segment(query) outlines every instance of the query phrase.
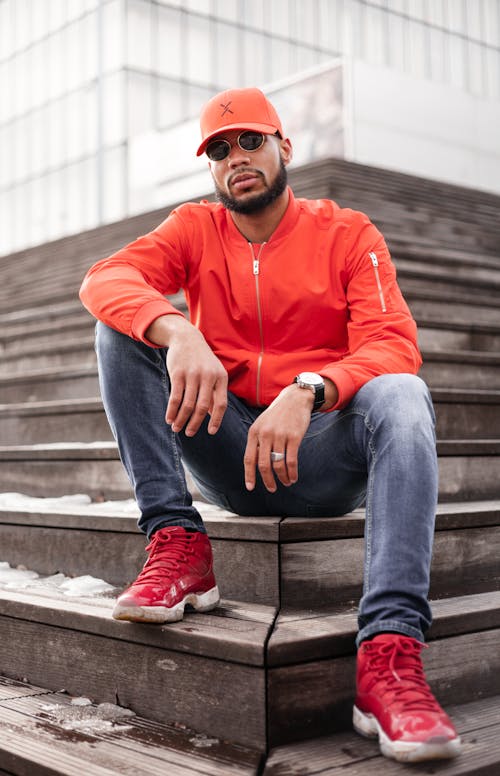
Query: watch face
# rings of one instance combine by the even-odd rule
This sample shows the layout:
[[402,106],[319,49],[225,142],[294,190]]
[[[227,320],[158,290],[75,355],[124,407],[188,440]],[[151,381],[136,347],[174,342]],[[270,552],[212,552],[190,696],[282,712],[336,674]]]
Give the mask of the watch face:
[[303,372],[298,375],[298,379],[302,382],[312,385],[321,385],[325,382],[322,377],[316,373],[310,372]]

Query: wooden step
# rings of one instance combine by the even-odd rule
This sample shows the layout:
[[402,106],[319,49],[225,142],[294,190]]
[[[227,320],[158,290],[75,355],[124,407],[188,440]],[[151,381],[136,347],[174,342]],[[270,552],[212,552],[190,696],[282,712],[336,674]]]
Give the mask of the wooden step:
[[68,399],[38,402],[31,402],[0,404],[0,437],[4,444],[27,443],[33,444],[72,441],[89,443],[98,440],[109,441],[113,439],[103,408],[101,399],[96,398]]
[[454,722],[462,741],[462,753],[457,759],[447,762],[432,762],[408,765],[389,760],[381,755],[376,741],[360,737],[353,732],[346,732],[312,739],[306,742],[290,744],[272,749],[267,758],[263,776],[311,776],[319,774],[326,776],[406,776],[410,773],[443,774],[447,776],[496,776],[500,771],[500,695],[446,708]]
[[418,278],[424,280],[432,287],[454,289],[466,291],[471,298],[476,292],[492,296],[500,294],[500,262],[496,262],[496,266],[483,267],[479,266],[464,266],[459,263],[448,264],[440,262],[439,263],[399,257],[393,258],[400,281],[404,278]]
[[[356,615],[353,609],[311,616],[310,611],[288,613],[281,611],[275,626],[275,608],[223,601],[220,607],[209,614],[186,614],[183,622],[162,626],[121,623],[110,619],[112,601],[105,599],[60,599],[55,595],[35,594],[25,591],[0,590],[0,619],[3,637],[0,643],[0,659],[6,677],[24,677],[33,684],[42,684],[53,691],[64,687],[70,694],[85,695],[95,702],[118,702],[139,714],[168,723],[174,721],[204,733],[260,750],[273,746],[349,728],[354,687]],[[434,622],[424,660],[430,684],[443,704],[459,703],[500,694],[500,592],[433,602]]]
[[162,722],[184,725],[206,734],[262,750],[266,746],[265,727],[265,675],[264,666],[265,644],[275,616],[275,608],[224,601],[215,611],[207,614],[186,614],[182,622],[161,626],[121,623],[111,619],[112,599],[66,598],[6,590],[0,592],[0,621],[3,635],[0,656],[5,675],[14,678],[25,677],[34,684],[44,684],[51,689],[65,688],[70,694],[86,695],[95,701],[116,703],[132,709],[137,713]]
[[[220,590],[226,598],[267,605],[319,609],[338,604],[356,603],[361,595],[364,551],[364,510],[358,510],[344,517],[320,518],[241,517],[202,503],[197,503],[213,546],[215,570]],[[30,507],[2,506],[0,510],[0,540],[3,560],[14,566],[24,564],[40,574],[49,575],[59,572],[72,576],[91,574],[121,588],[134,579],[145,560],[145,537],[137,530],[138,509],[134,507],[92,504],[76,507],[61,501],[33,499]],[[487,502],[476,502],[438,505],[434,551],[431,572],[431,595],[437,598],[489,591],[500,586],[500,500]]]
[[[273,748],[266,757],[264,753],[206,736],[195,731],[142,718],[115,704],[81,704],[88,700],[9,679],[0,678],[0,758],[1,774],[40,776],[49,772],[58,776],[98,776],[102,767],[109,776],[124,776],[128,773],[138,776],[192,776],[198,774],[205,776],[278,776],[307,776],[320,773],[324,776],[336,776],[341,771],[349,776],[386,773],[401,776],[408,773],[408,766],[389,761],[381,756],[376,742],[360,737],[353,732],[344,732]],[[500,731],[498,713],[500,697],[491,697],[447,708],[462,739],[462,754],[454,762],[411,766],[413,772],[445,771],[450,776],[494,776],[500,766],[500,750],[496,744]]]
[[467,293],[451,293],[449,289],[446,293],[433,289],[421,290],[418,286],[413,288],[403,288],[405,297],[411,311],[416,320],[431,320],[449,324],[481,326],[492,326],[497,327],[499,322],[498,299],[486,298],[472,300]]
[[[86,493],[96,500],[110,500],[131,497],[131,489],[120,461],[116,444],[110,440],[91,443],[67,442],[46,444],[0,445],[0,491],[15,491],[34,496],[58,496],[77,493]],[[496,439],[473,440],[465,439],[455,439],[438,442],[437,446],[439,458],[440,476],[439,494],[442,501],[459,501],[466,498],[475,500],[497,498],[500,494],[497,472],[498,463],[496,457],[500,452],[500,442]]]
[[0,766],[16,776],[165,776],[257,776],[263,756],[261,752],[204,735],[186,727],[164,724],[139,717],[127,709],[112,703],[93,704],[85,697],[71,697],[64,691],[55,692],[26,683],[0,678]]
[[66,443],[0,446],[0,492],[11,491],[23,492],[35,496],[61,496],[66,494],[87,493],[96,500],[130,498],[132,494],[130,485],[120,461],[115,443],[102,441],[94,443]]
[[436,415],[436,428],[438,439],[449,439],[500,438],[500,391],[473,389],[459,389],[433,388],[432,394]]
[[465,351],[435,351],[429,350],[423,352],[423,365],[420,370],[419,374],[431,388],[446,388],[450,387],[466,389],[500,390],[500,354],[491,352]]
[[9,352],[4,354],[0,363],[0,376],[9,376],[15,374],[22,374],[25,370],[44,369],[53,369],[67,365],[76,366],[93,366],[96,362],[94,347],[94,336],[92,332],[78,337],[61,342],[50,342],[38,347],[29,343],[21,351]]
[[82,337],[86,343],[92,342],[94,335],[95,320],[82,308],[83,314],[62,317],[42,324],[37,320],[27,323],[20,323],[3,328],[0,338],[0,352],[3,358],[19,352],[27,348],[29,343],[29,351],[46,349],[54,345],[59,346],[68,340],[73,342]]
[[[355,662],[351,652],[357,626],[355,610],[320,614],[281,610],[268,643],[268,691],[271,746],[277,739],[287,744],[306,737],[298,732],[302,726],[312,727],[319,734],[327,734],[332,728],[332,719],[338,727],[349,728],[354,681]],[[429,649],[424,651],[423,659],[428,681],[438,698],[443,704],[460,703],[499,694],[500,676],[496,675],[500,661],[497,638],[500,634],[500,592],[486,593],[431,602],[434,616],[434,623],[428,635]],[[286,714],[285,709],[293,709],[293,714]],[[483,670],[489,675],[484,683]]]
[[8,375],[0,374],[0,403],[9,402],[45,401],[58,399],[91,398],[99,396],[99,389],[97,367],[94,362],[91,366],[72,365],[63,367],[32,370],[28,369],[19,374]]
[[428,318],[417,321],[419,346],[423,350],[451,351],[449,350],[496,351],[500,350],[500,323],[487,325],[476,325],[471,322],[441,321]]
[[[0,404],[0,437],[4,445],[20,443],[25,444],[51,443],[68,441],[73,442],[92,442],[96,440],[111,441],[112,435],[100,399],[96,398],[69,399]],[[436,389],[432,392],[437,418],[437,434],[441,439],[466,438],[500,438],[500,391],[445,389]]]
[[[40,574],[49,575],[60,572],[70,576],[93,575],[121,588],[133,581],[146,560],[146,538],[137,528],[138,510],[136,506],[113,506],[113,502],[76,507],[64,506],[64,502],[55,505],[52,499],[47,506],[44,499],[33,499],[31,510],[1,507],[0,512],[0,543],[2,547],[2,560],[13,566],[24,564]],[[279,566],[280,540],[280,517],[240,517],[207,504],[197,503],[211,540],[214,556],[214,564],[218,585],[226,598],[275,606],[279,604],[280,591]]]

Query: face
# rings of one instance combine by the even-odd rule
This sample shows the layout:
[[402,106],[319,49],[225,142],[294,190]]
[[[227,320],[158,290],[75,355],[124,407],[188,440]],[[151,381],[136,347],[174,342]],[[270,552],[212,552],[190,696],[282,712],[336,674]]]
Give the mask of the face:
[[248,214],[260,212],[272,203],[285,191],[287,183],[286,167],[292,155],[290,142],[271,135],[265,135],[265,143],[256,151],[245,151],[238,146],[237,139],[242,130],[235,130],[219,134],[216,139],[223,138],[230,143],[231,149],[227,157],[220,161],[209,161],[209,166],[214,182],[217,199],[228,209],[239,213]]

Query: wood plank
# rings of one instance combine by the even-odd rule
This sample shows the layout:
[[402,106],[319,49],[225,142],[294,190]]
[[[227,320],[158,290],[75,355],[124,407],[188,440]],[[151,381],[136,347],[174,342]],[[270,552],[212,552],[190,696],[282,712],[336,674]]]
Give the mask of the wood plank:
[[498,457],[494,455],[479,456],[458,456],[442,457],[438,458],[440,486],[439,484],[440,500],[445,501],[457,501],[486,499],[493,500],[500,498],[500,481],[498,477]]
[[[333,657],[333,656],[354,654],[357,631],[357,609],[353,606],[324,612],[281,610],[278,616],[268,644],[268,666],[278,666]],[[500,591],[432,601],[433,623],[427,635],[428,641],[461,634],[478,632],[493,627],[500,627]]]
[[[14,729],[20,740],[24,737],[23,755],[27,756],[31,750],[31,740],[35,734],[37,745],[46,744],[41,751],[53,754],[51,765],[57,762],[63,774],[76,756],[80,762],[80,769],[85,768],[85,776],[92,773],[93,765],[110,769],[117,774],[157,774],[163,776],[166,772],[185,776],[189,774],[237,776],[253,776],[256,772],[261,756],[260,752],[204,736],[192,730],[165,725],[130,715],[128,710],[106,705],[74,706],[71,698],[62,694],[40,694],[36,697],[20,698],[0,704],[0,763],[6,757],[5,750],[11,742],[4,743],[3,732],[7,724],[10,731]],[[39,763],[31,762],[31,766],[34,770]]]
[[214,659],[173,651],[165,643],[163,648],[124,641],[2,616],[1,621],[0,663],[6,676],[25,676],[33,683],[66,690],[74,695],[84,695],[98,702],[118,703],[142,715],[159,721],[180,724],[215,737],[236,742],[260,750],[265,747],[266,736],[264,715],[265,699],[264,671],[258,667],[225,662],[222,658]]
[[[122,644],[134,644],[140,647],[156,647],[190,655],[193,654],[228,662],[259,666],[264,665],[264,647],[275,617],[274,607],[245,603],[224,601],[210,613],[186,613],[182,622],[162,624],[125,623],[113,620],[110,616],[114,601],[106,598],[72,599],[54,592],[35,593],[4,590],[0,592],[0,609],[2,621],[15,620],[13,627],[17,625],[22,629],[24,621],[45,628],[57,628],[72,634],[90,634]],[[16,676],[20,674],[10,671],[7,675]]]
[[[310,517],[290,518],[283,519],[280,524],[280,542],[303,541],[349,537],[362,537],[364,533],[364,509],[357,509],[348,515],[341,517],[330,517],[314,518]],[[494,525],[500,525],[500,500],[496,499],[488,500],[438,504],[436,511],[436,530],[443,530]]]
[[19,492],[38,497],[50,497],[84,493],[98,500],[127,499],[132,497],[132,490],[120,461],[116,458],[107,460],[105,455],[81,459],[73,454],[66,459],[62,458],[63,453],[54,451],[46,460],[41,453],[38,459],[22,458],[22,452],[17,459],[9,459],[8,451],[3,457],[0,452],[0,491],[9,492]]
[[[120,589],[129,584],[134,580],[146,560],[145,537],[137,531],[133,533],[85,530],[32,526],[13,526],[0,523],[0,544],[2,548],[2,559],[12,566],[23,565],[43,575],[49,575],[60,572],[70,576],[78,576],[88,574],[101,578]],[[260,542],[220,540],[211,537],[214,559],[214,569],[219,589],[225,598],[272,606],[279,605],[279,569],[278,546],[269,542]]]
[[452,718],[462,739],[462,755],[452,762],[437,762],[407,765],[399,764],[382,757],[379,752],[377,743],[348,732],[276,748],[270,751],[263,776],[292,776],[299,773],[303,776],[336,776],[345,773],[349,776],[365,776],[369,774],[387,774],[391,776],[402,776],[409,773],[442,773],[448,776],[470,775],[496,776],[500,768],[500,723],[499,719],[500,697],[495,697],[447,708],[448,712]]
[[[286,543],[281,546],[281,602],[284,607],[306,608],[310,606],[318,608],[347,603],[359,598],[362,591],[365,543],[363,538],[340,538],[329,540]],[[433,555],[431,567],[431,596],[457,595],[467,592],[481,592],[499,587],[500,577],[500,567],[498,561],[500,554],[500,525],[480,528],[439,531],[435,534]]]
[[[0,524],[33,526],[118,532],[138,533],[137,522],[140,513],[138,508],[131,505],[126,510],[117,506],[113,511],[113,501],[102,505],[96,502],[88,506],[84,505],[80,506],[57,504],[49,501],[44,505],[44,499],[40,499],[33,509],[10,507],[0,509]],[[282,518],[262,516],[240,516],[206,503],[196,501],[195,505],[200,512],[211,538],[244,541],[253,541],[275,543],[279,538],[279,528]]]

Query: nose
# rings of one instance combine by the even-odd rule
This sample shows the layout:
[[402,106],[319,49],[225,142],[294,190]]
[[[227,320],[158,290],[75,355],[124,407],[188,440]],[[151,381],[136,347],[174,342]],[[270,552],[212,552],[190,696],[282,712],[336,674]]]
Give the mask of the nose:
[[239,147],[238,143],[231,144],[231,148],[227,158],[229,167],[233,169],[238,167],[250,163],[249,154]]

